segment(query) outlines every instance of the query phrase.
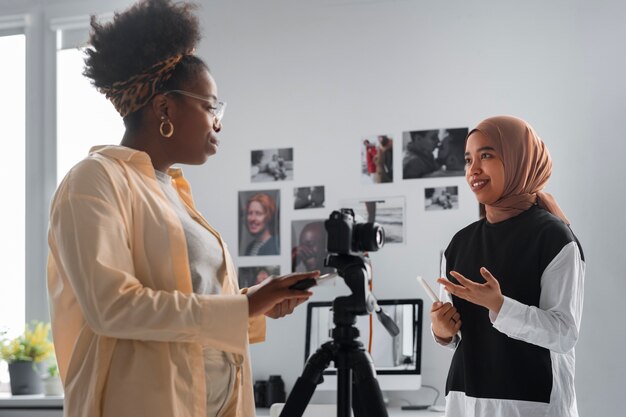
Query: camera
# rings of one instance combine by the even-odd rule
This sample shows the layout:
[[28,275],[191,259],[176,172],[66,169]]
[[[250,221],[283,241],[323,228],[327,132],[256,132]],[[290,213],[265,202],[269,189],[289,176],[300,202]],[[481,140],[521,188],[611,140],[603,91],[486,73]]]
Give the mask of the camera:
[[356,221],[354,211],[348,208],[343,208],[338,211],[333,211],[329,217],[325,222],[325,227],[327,231],[327,250],[329,253],[348,254],[370,251],[376,251],[384,245],[385,235],[383,227],[374,222],[361,223]]

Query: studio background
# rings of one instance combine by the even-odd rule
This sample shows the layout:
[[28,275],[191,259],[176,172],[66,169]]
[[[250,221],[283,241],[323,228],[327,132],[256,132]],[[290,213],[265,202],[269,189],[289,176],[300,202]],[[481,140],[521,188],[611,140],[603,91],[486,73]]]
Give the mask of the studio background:
[[[626,362],[622,355],[626,334],[621,307],[626,281],[620,260],[624,255],[625,221],[623,217],[626,143],[623,124],[626,95],[626,57],[624,53],[626,5],[618,0],[529,1],[319,0],[204,0],[200,12],[205,38],[196,52],[208,62],[217,81],[220,95],[228,104],[219,152],[203,167],[185,167],[199,209],[233,249],[238,245],[238,191],[269,188],[267,183],[250,183],[250,150],[294,147],[294,180],[281,182],[281,255],[259,259],[234,258],[238,266],[280,264],[283,271],[288,271],[291,220],[326,217],[341,198],[406,196],[406,242],[373,253],[375,294],[380,298],[425,297],[413,278],[419,273],[433,282],[439,271],[439,254],[456,230],[477,219],[477,205],[462,178],[401,180],[401,135],[403,131],[473,126],[488,115],[513,114],[530,122],[550,148],[555,168],[547,190],[555,195],[584,247],[587,264],[584,313],[577,350],[577,391],[580,416],[616,416],[622,413],[621,399],[626,381]],[[303,367],[305,308],[301,308],[290,318],[268,322],[268,341],[252,347],[254,377],[261,379],[281,373],[289,391]],[[394,183],[364,186],[360,181],[360,139],[385,131],[394,138]],[[105,5],[95,0],[75,1],[0,1],[2,13],[34,12],[35,22],[61,15],[76,16],[123,7],[131,2],[118,0]],[[39,236],[28,274],[28,300],[45,298],[45,235],[48,194],[27,212],[36,218],[30,225],[29,236]],[[443,389],[451,354],[428,339],[429,320],[426,315],[423,329],[422,360],[423,383]],[[459,210],[424,212],[424,187],[459,186]],[[293,186],[326,185],[326,208],[293,211]],[[41,133],[39,157],[45,162],[50,148],[49,114],[55,102],[44,94],[33,129]],[[316,288],[313,300],[329,300],[346,291],[340,282],[334,287]],[[431,390],[394,394],[417,403],[433,400]],[[45,318],[45,302],[27,306],[27,319]],[[44,192],[52,187],[43,170],[27,178],[32,184],[45,183]],[[49,80],[44,65],[34,70],[41,80]],[[28,87],[45,91],[43,82]],[[35,32],[44,40],[51,34]]]

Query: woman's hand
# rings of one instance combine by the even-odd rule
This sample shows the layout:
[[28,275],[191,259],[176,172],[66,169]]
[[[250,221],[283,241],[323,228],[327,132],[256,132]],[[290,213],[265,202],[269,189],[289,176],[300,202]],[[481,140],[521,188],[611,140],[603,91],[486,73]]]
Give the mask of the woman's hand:
[[458,332],[462,324],[460,317],[460,315],[454,306],[450,303],[442,303],[441,301],[433,303],[430,314],[432,325],[432,330],[435,336],[443,342],[448,343],[452,340],[453,336]]
[[486,282],[483,284],[476,283],[468,279],[461,274],[455,271],[449,272],[462,285],[457,285],[444,278],[440,278],[436,281],[444,286],[449,293],[475,304],[482,306],[498,314],[504,301],[504,296],[502,295],[499,283],[496,279],[486,268],[482,267],[480,270],[481,275],[485,278]]
[[315,278],[319,277],[319,271],[314,271],[310,272],[296,273],[278,277],[271,277],[265,280],[261,283],[250,287],[246,293],[249,305],[249,316],[251,317],[264,314],[272,318],[279,318],[292,313],[297,306],[307,300],[313,293],[309,291],[293,290],[288,288],[300,280],[310,277]]

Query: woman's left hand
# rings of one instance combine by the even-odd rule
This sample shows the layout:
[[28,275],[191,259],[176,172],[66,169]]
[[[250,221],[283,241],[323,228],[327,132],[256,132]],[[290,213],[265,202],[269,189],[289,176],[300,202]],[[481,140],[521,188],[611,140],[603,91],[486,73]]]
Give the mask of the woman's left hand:
[[299,305],[310,298],[313,292],[306,290],[301,290],[291,289],[292,286],[301,280],[308,278],[315,278],[319,277],[319,271],[308,271],[310,272],[294,273],[279,277],[271,276],[260,283],[250,287],[245,290],[245,294],[248,299],[249,316],[252,317],[259,315],[264,314],[272,318],[278,318],[290,314]]
[[449,272],[461,285],[455,284],[444,278],[440,278],[436,281],[444,286],[447,292],[470,302],[485,307],[498,315],[504,301],[504,296],[502,295],[499,283],[496,279],[486,268],[482,267],[480,270],[481,275],[485,278],[486,282],[483,284],[476,283],[468,279],[461,274],[455,271]]

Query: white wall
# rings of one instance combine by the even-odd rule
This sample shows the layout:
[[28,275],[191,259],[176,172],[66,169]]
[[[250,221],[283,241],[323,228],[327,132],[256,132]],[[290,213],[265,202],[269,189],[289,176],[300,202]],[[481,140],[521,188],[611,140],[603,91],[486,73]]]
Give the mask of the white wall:
[[[421,296],[412,279],[417,272],[435,278],[438,252],[456,229],[472,220],[466,213],[423,213],[420,206],[425,180],[401,181],[369,188],[359,185],[354,145],[361,136],[387,132],[397,135],[403,130],[473,125],[492,114],[515,114],[529,121],[547,143],[554,159],[554,173],[548,189],[559,199],[583,245],[588,264],[584,317],[577,352],[577,386],[581,415],[620,415],[619,399],[626,384],[626,363],[621,354],[626,337],[619,305],[626,285],[618,260],[624,255],[623,185],[626,179],[622,161],[626,148],[622,118],[626,95],[624,50],[626,6],[620,1],[533,1],[521,2],[475,1],[219,1],[203,7],[205,40],[199,52],[207,59],[219,84],[220,95],[229,102],[220,153],[201,168],[190,170],[198,204],[234,248],[237,244],[236,191],[263,187],[249,182],[249,150],[270,147],[295,146],[296,172],[293,184],[281,184],[285,207],[289,207],[292,185],[326,184],[330,204],[345,196],[406,195],[408,238],[406,246],[387,247],[374,256],[375,292],[380,297]],[[260,379],[279,372],[291,386],[301,370],[305,316],[303,308],[291,318],[270,322],[267,343],[253,347],[254,373]],[[443,388],[450,355],[425,337],[423,347],[424,383]],[[297,215],[285,208],[282,229],[283,242],[289,242],[287,215]],[[328,299],[332,294],[316,290],[315,299]],[[462,187],[461,205],[472,198]],[[288,254],[284,248],[281,265],[288,267]],[[425,391],[418,400],[432,399],[432,392]],[[401,155],[396,148],[396,179]]]
[[[619,260],[624,254],[623,236],[626,226],[621,211],[626,174],[622,162],[626,147],[622,123],[626,93],[624,46],[626,7],[621,1],[450,1],[217,0],[204,3],[201,13],[205,39],[198,51],[209,63],[228,107],[220,152],[203,167],[187,168],[200,209],[222,233],[235,255],[237,244],[237,191],[266,188],[267,184],[249,183],[249,150],[294,146],[296,169],[294,181],[280,184],[284,205],[282,222],[283,256],[273,257],[287,270],[290,218],[325,217],[329,210],[294,212],[290,208],[292,186],[325,184],[330,208],[342,197],[405,195],[407,203],[407,245],[386,248],[374,255],[375,291],[380,298],[422,295],[412,278],[418,272],[432,279],[438,274],[437,255],[455,230],[474,219],[470,211],[426,213],[421,210],[424,184],[448,185],[448,179],[399,181],[400,153],[396,147],[396,182],[367,188],[359,184],[357,159],[353,157],[360,136],[391,132],[399,141],[401,130],[471,126],[487,116],[506,113],[528,119],[548,145],[554,160],[554,173],[548,188],[558,199],[583,245],[588,265],[583,323],[577,350],[577,388],[581,416],[621,416],[620,398],[626,385],[626,362],[621,355],[626,339],[620,306],[626,282]],[[255,378],[281,373],[290,388],[302,369],[305,310],[301,309],[289,318],[269,322],[267,343],[252,348]],[[423,359],[424,382],[442,389],[451,354],[435,346],[424,332]],[[331,299],[341,288],[317,290],[314,300]],[[101,11],[103,6],[95,1],[81,3],[81,9]],[[413,400],[428,401],[432,393],[405,394]],[[471,197],[461,182],[461,204],[470,204]],[[241,265],[252,265],[250,258],[235,259]]]

